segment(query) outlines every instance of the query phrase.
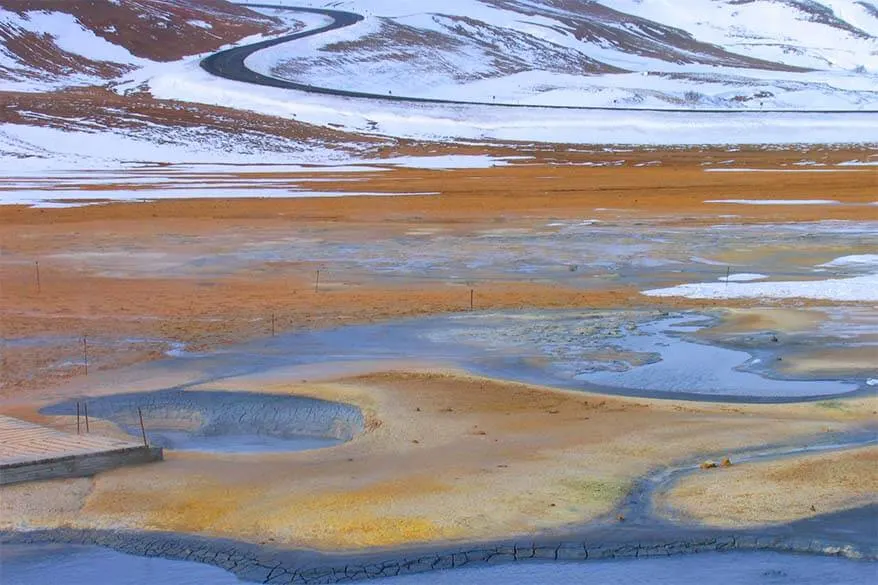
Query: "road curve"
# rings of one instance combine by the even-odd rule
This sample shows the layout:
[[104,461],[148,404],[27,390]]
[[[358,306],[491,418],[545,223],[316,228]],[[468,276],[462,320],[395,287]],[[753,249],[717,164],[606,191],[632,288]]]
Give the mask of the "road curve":
[[212,75],[231,80],[269,87],[294,90],[315,94],[409,103],[466,106],[487,106],[505,108],[526,108],[560,110],[611,111],[674,113],[759,114],[776,113],[799,114],[876,114],[877,110],[841,110],[725,109],[635,108],[559,105],[544,105],[470,101],[388,95],[323,87],[266,76],[247,68],[245,61],[249,56],[264,49],[354,25],[365,19],[361,15],[345,11],[255,3],[238,4],[243,7],[271,9],[323,15],[333,19],[331,23],[320,27],[218,52],[203,59],[200,64],[203,69]]

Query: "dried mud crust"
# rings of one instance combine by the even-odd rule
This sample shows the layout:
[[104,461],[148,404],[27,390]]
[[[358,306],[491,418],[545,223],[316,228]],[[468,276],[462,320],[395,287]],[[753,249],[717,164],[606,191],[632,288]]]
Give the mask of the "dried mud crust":
[[[685,554],[754,550],[801,553],[875,560],[876,549],[867,545],[845,545],[830,537],[794,537],[788,531],[732,532],[681,530],[669,534],[667,529],[659,531],[598,531],[569,536],[566,540],[546,538],[464,544],[350,555],[322,555],[306,551],[286,550],[273,546],[257,546],[232,540],[212,539],[167,533],[61,529],[24,533],[0,533],[0,542],[21,545],[55,543],[102,546],[129,554],[205,563],[226,569],[245,581],[261,583],[341,583],[467,567],[491,566],[506,563],[603,560],[629,560]],[[832,525],[837,519],[828,516],[826,523]],[[874,514],[874,509],[862,512]]]
[[[157,427],[164,430],[185,429],[210,437],[229,435],[269,436],[283,439],[303,436],[349,441],[364,430],[363,414],[355,406],[300,396],[283,396],[254,393],[168,391],[111,395],[88,400],[91,416],[112,422],[129,429],[136,429],[135,413],[142,413],[147,428]],[[67,401],[45,407],[41,412],[45,415],[72,416],[78,406],[76,401]]]

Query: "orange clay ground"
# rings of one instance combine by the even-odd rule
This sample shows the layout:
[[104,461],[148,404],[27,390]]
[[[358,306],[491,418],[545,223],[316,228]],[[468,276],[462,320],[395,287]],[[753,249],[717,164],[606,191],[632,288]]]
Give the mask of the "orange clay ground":
[[[330,449],[274,455],[203,455],[168,452],[164,463],[107,472],[95,478],[27,484],[2,488],[2,527],[66,526],[163,530],[200,533],[329,550],[402,545],[428,541],[494,538],[557,530],[591,521],[618,521],[610,514],[636,478],[657,467],[691,457],[856,428],[871,419],[878,404],[874,399],[848,400],[843,410],[817,404],[765,406],[705,404],[618,398],[579,392],[568,392],[477,378],[453,372],[423,371],[372,374],[318,383],[292,382],[294,372],[276,371],[253,378],[232,378],[203,389],[301,394],[358,404],[367,415],[366,432],[351,442]],[[750,508],[767,505],[753,496],[743,506],[737,501],[711,513],[747,520]],[[846,507],[870,480],[867,474],[863,482],[839,484],[838,507]],[[21,406],[6,412],[45,423],[63,425],[71,421],[37,416]],[[780,489],[769,504],[781,508],[799,500],[799,493]],[[820,505],[823,512],[835,508],[832,500]]]
[[[465,284],[339,273],[326,264],[255,261],[217,273],[182,272],[159,276],[148,266],[101,267],[89,260],[88,251],[131,249],[164,257],[168,233],[208,252],[229,234],[255,245],[281,231],[291,233],[311,229],[362,242],[428,228],[463,236],[506,227],[521,229],[564,218],[630,222],[631,229],[656,230],[669,226],[878,219],[875,172],[789,173],[705,173],[702,162],[735,158],[741,167],[777,168],[803,159],[835,162],[869,158],[871,150],[710,152],[694,150],[626,153],[624,167],[596,168],[557,164],[593,160],[595,155],[542,153],[518,166],[444,171],[400,170],[373,174],[359,183],[320,183],[320,190],[439,192],[441,196],[372,198],[195,200],[110,204],[64,209],[0,206],[2,335],[7,342],[36,337],[66,340],[42,349],[14,343],[3,345],[0,412],[62,426],[68,421],[41,419],[35,411],[45,400],[71,393],[131,391],[116,368],[163,357],[164,345],[93,346],[88,378],[81,367],[52,367],[78,356],[80,337],[122,336],[184,342],[200,350],[269,334],[271,313],[279,331],[468,310],[472,287],[477,309],[516,308],[736,307],[745,313],[751,304],[643,297],[635,287],[616,287],[611,280],[585,290],[545,280],[487,278]],[[752,446],[860,426],[873,419],[876,405],[870,398],[844,401],[845,409],[818,405],[733,406],[624,399],[557,391],[438,372],[405,373],[418,368],[402,364],[398,371],[306,384],[280,377],[230,380],[227,389],[298,393],[349,401],[365,408],[371,423],[365,435],[332,450],[250,458],[169,454],[164,464],[109,472],[94,478],[2,488],[3,526],[124,526],[214,534],[332,549],[450,539],[483,538],[558,528],[607,515],[634,479],[656,466],[708,452]],[[833,199],[841,206],[755,206],[707,204],[706,199]],[[137,389],[164,387],[160,378],[139,382]],[[649,160],[663,160],[661,167],[633,167]],[[319,292],[313,289],[317,269],[323,273]],[[743,512],[729,521],[747,522],[750,516]]]

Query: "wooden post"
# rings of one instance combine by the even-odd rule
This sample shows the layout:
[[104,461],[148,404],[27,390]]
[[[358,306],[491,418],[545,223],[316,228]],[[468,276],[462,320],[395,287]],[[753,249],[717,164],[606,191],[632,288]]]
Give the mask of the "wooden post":
[[273,312],[271,315],[271,334],[273,338],[275,335],[275,315]]
[[84,409],[84,413],[85,423],[86,433],[90,433],[88,411],[87,402],[83,402]]
[[148,447],[148,443],[144,425],[143,420],[142,412],[140,407],[138,407],[138,412],[142,434],[143,442],[145,447]]
[[474,309],[474,289],[471,289],[470,292],[470,310],[473,311]]
[[85,375],[88,375],[88,355],[87,336],[83,336],[82,342],[83,344],[84,365],[85,371]]
[[727,287],[729,282],[730,276],[730,266],[727,266],[726,284]]
[[37,260],[35,263],[36,282],[38,294],[41,293],[41,281],[40,274],[39,263]]
[[76,404],[76,415],[77,433],[79,436],[80,432],[80,404],[78,401]]
[[320,270],[317,270],[316,272],[315,289],[315,293],[320,291],[319,290],[320,272]]

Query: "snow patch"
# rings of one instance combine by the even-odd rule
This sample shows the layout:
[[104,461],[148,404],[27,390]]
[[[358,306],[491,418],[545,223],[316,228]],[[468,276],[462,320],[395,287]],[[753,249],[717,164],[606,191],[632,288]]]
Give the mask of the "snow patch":
[[[56,12],[42,12],[33,11],[25,13],[26,19],[18,19],[17,24],[33,32],[50,34],[53,38],[56,45],[63,50],[69,53],[80,55],[94,61],[106,61],[125,64],[146,64],[150,61],[136,57],[123,47],[109,42],[98,36],[82,25],[73,15]],[[6,19],[10,13],[5,13],[1,16]]]
[[878,302],[878,274],[850,278],[809,281],[793,281],[746,283],[699,283],[685,284],[673,287],[643,291],[643,295],[655,297],[680,297],[694,299],[805,299],[847,302]]
[[878,267],[878,254],[863,254],[861,255],[852,255],[840,257],[826,263],[818,265],[820,267],[845,267],[849,266],[860,267]]
[[63,190],[25,191],[16,191],[11,195],[0,192],[0,204],[9,205],[23,205],[40,208],[62,208],[104,204],[114,202],[146,202],[171,199],[209,199],[254,198],[258,199],[277,198],[318,198],[363,197],[426,196],[440,196],[441,192],[362,192],[312,191],[259,189],[257,184],[256,188],[244,189],[151,189],[96,191]]
[[801,200],[759,200],[737,199],[724,199],[720,200],[706,200],[705,203],[724,204],[759,205],[765,206],[774,205],[833,205],[840,204],[840,201],[830,200],[819,200],[815,199]]
[[718,280],[725,282],[745,282],[765,279],[769,277],[763,274],[755,273],[734,273],[727,276],[720,277]]
[[819,169],[811,168],[785,169],[744,168],[705,168],[704,172],[762,172],[785,173],[806,173],[857,172],[853,169],[829,169],[823,168]]

